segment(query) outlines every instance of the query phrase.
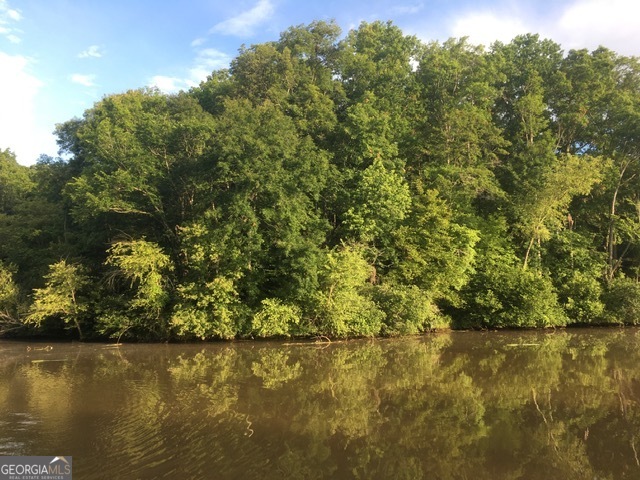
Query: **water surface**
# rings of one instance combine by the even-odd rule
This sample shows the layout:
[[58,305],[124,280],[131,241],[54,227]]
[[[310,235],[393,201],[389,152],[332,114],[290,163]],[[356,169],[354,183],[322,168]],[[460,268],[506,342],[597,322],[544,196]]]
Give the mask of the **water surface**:
[[74,479],[132,478],[223,479],[231,478],[368,479],[639,479],[640,471],[640,330],[595,329],[548,332],[458,332],[400,339],[325,343],[248,342],[192,345],[125,345],[0,342],[0,455],[73,455]]

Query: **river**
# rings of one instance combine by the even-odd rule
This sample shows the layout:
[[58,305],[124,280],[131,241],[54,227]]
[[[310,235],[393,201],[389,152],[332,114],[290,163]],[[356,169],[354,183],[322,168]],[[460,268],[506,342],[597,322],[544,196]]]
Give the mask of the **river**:
[[449,332],[417,337],[324,343],[298,342],[246,342],[195,344],[137,344],[45,343],[0,341],[0,455],[72,455],[74,479],[124,479],[147,478],[196,479],[494,479],[640,479],[640,330],[631,328],[512,332]]

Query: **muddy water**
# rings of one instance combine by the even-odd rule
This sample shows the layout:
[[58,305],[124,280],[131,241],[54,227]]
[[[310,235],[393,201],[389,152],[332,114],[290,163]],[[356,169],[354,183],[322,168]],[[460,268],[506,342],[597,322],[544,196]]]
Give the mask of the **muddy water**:
[[75,479],[173,478],[178,479],[350,478],[371,479],[640,479],[640,330],[597,329],[548,332],[459,332],[393,340],[335,342],[330,344],[252,342],[188,345],[125,345],[0,342],[0,455],[72,455]]

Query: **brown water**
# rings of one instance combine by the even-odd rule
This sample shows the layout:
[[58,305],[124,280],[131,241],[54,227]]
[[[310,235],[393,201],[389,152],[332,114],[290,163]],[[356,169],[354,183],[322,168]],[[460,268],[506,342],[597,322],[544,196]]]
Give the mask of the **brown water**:
[[51,344],[52,349],[42,350],[47,344],[0,341],[0,455],[72,455],[75,479],[173,478],[178,479],[349,478],[372,479],[640,479],[640,329],[606,329],[547,332],[455,333],[391,340],[336,342],[330,344],[242,343],[186,345],[153,345]]

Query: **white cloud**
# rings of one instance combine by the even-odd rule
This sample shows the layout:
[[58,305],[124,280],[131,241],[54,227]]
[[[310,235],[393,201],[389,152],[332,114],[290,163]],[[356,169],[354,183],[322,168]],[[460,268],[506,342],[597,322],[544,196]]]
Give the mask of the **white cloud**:
[[395,15],[406,15],[419,13],[423,9],[424,5],[422,2],[417,4],[407,5],[397,5],[391,8],[391,13]]
[[78,73],[70,75],[70,80],[74,83],[87,87],[92,87],[96,86],[95,81],[96,76],[92,74],[76,74]]
[[563,12],[553,27],[549,35],[567,48],[588,48],[592,49],[602,45],[622,54],[633,55],[640,55],[640,3],[636,0],[579,0],[571,3]]
[[161,91],[165,93],[176,93],[182,90],[186,90],[196,85],[188,78],[183,78],[159,75],[156,75],[150,79],[149,86],[158,88]]
[[231,61],[231,57],[225,53],[212,48],[208,48],[199,52],[195,60],[194,65],[190,70],[190,75],[193,80],[198,82],[205,80],[208,75],[212,73],[212,71],[228,67]]
[[504,42],[508,42],[518,35],[531,31],[529,27],[519,18],[515,16],[499,15],[489,12],[471,12],[457,19],[456,19],[451,29],[451,35],[455,37],[468,37],[471,43],[489,46],[497,40]]
[[87,48],[87,49],[83,51],[78,54],[78,58],[100,58],[102,57],[102,53],[100,47],[97,45],[92,45]]
[[157,88],[165,93],[174,93],[194,87],[198,86],[209,75],[215,70],[228,67],[232,58],[223,52],[212,48],[200,50],[197,55],[192,66],[188,71],[184,77],[157,75],[151,78],[149,85]]
[[10,26],[13,23],[20,21],[22,18],[20,11],[10,7],[7,0],[0,0],[0,35],[2,35],[13,44],[20,43],[21,40],[17,34],[21,31]]
[[22,16],[19,10],[14,9],[10,7],[7,0],[0,0],[0,19],[7,19],[15,21],[18,21],[22,19]]
[[206,42],[206,38],[204,38],[200,37],[195,39],[191,42],[191,46],[193,47],[197,47],[202,45]]
[[257,4],[251,9],[231,18],[217,24],[211,29],[209,33],[217,33],[225,35],[244,36],[252,36],[255,27],[267,21],[274,14],[274,8],[270,0],[259,0]]
[[0,0],[0,18],[3,18],[15,21],[18,21],[22,19],[22,16],[19,10],[14,9],[10,7],[7,0]]
[[465,12],[452,19],[447,34],[455,37],[468,36],[471,42],[488,46],[497,40],[508,42],[518,34],[529,33],[538,33],[543,37],[558,42],[566,51],[572,48],[583,48],[594,49],[602,45],[624,55],[640,55],[640,2],[636,0],[572,0],[554,4],[552,9],[548,8],[535,14],[531,5],[527,5],[522,2],[501,8],[499,12],[480,8]]
[[34,163],[42,152],[53,156],[57,150],[55,139],[51,133],[52,125],[41,125],[36,116],[36,98],[44,83],[28,72],[30,61],[27,57],[16,55],[10,55],[0,52],[0,98],[3,113],[0,117],[0,148],[9,148],[16,153],[19,162],[26,165]]

